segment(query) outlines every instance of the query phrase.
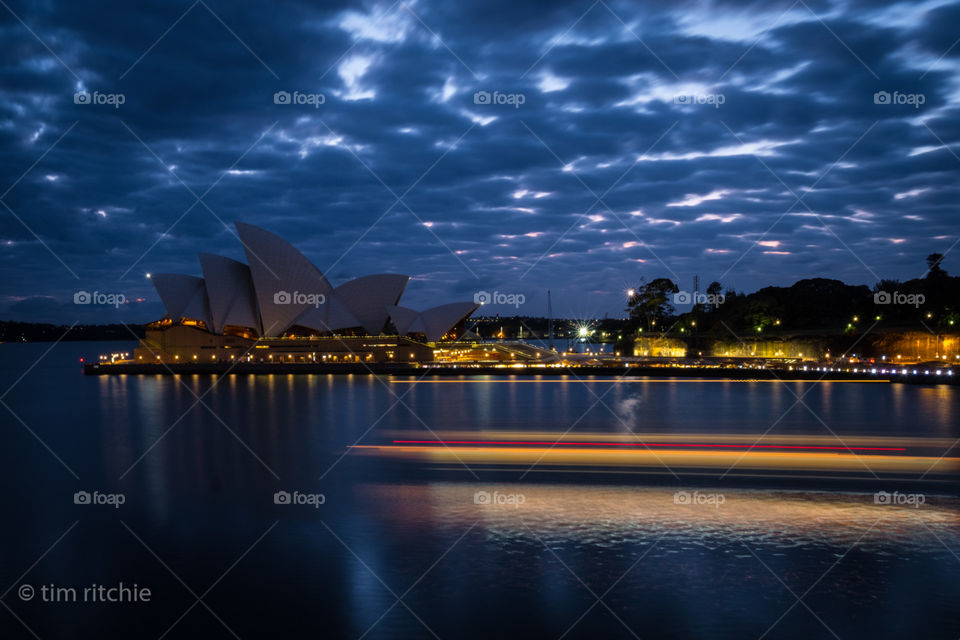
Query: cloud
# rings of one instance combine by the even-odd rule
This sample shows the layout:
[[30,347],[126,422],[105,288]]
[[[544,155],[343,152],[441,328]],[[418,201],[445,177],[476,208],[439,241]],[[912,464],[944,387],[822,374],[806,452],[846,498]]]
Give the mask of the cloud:
[[353,55],[344,59],[338,67],[337,71],[346,86],[346,92],[340,92],[340,98],[350,101],[373,99],[377,94],[373,88],[365,88],[361,86],[361,81],[374,62],[373,56]]
[[[199,273],[196,252],[209,251],[244,259],[229,223],[240,218],[288,237],[336,282],[367,273],[396,271],[414,274],[404,302],[427,307],[503,283],[529,297],[550,287],[555,305],[633,277],[718,278],[734,264],[724,283],[744,291],[819,275],[873,285],[873,273],[902,280],[922,273],[926,254],[947,251],[958,235],[956,222],[960,47],[953,47],[960,3],[936,1],[884,5],[834,0],[807,3],[823,23],[804,7],[685,1],[678,5],[613,1],[589,11],[575,3],[455,5],[433,2],[330,5],[293,1],[262,13],[239,3],[185,9],[155,0],[132,4],[109,0],[96,15],[75,2],[11,3],[11,7],[58,57],[9,15],[0,24],[9,59],[0,72],[0,174],[5,175],[0,221],[0,317],[33,312],[72,322],[78,311],[67,303],[75,290],[115,286],[144,301],[129,316],[150,321],[161,307],[145,272]],[[79,88],[126,97],[122,105],[76,103]],[[608,299],[594,295],[595,314],[622,313],[622,295],[611,285]],[[924,94],[923,106],[877,103],[875,93]],[[324,96],[322,104],[276,103],[277,92]],[[483,103],[483,91],[525,97],[521,105]],[[677,95],[724,95],[723,104],[676,103]],[[948,252],[944,267],[960,271],[960,253]]]

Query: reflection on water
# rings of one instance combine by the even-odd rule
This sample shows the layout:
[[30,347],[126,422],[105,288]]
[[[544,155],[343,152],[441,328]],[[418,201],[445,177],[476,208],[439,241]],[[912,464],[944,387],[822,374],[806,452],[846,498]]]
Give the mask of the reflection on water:
[[[619,637],[760,637],[769,630],[772,637],[901,637],[907,634],[949,638],[960,626],[955,576],[960,535],[957,499],[933,495],[918,509],[874,505],[872,495],[734,490],[699,495],[706,500],[678,504],[675,490],[602,486],[437,483],[400,485],[375,483],[358,487],[354,495],[378,531],[401,536],[398,548],[428,540],[429,552],[407,557],[418,574],[440,557],[440,564],[422,583],[428,599],[445,587],[456,589],[443,597],[444,606],[462,613],[465,626],[455,627],[442,615],[439,631],[456,629],[461,636],[493,632],[498,626],[484,618],[484,611],[511,611],[513,623],[537,629],[537,636],[558,637],[574,628],[573,637],[594,637],[598,633]],[[617,615],[593,615],[580,627],[579,617],[600,595]],[[476,492],[523,499],[477,504]],[[813,615],[803,606],[790,610],[802,594]],[[480,611],[465,612],[471,603],[480,603]],[[389,565],[373,562],[374,572]]]
[[[98,345],[58,344],[4,399],[31,430],[13,422],[4,432],[0,461],[12,488],[2,494],[8,526],[0,528],[1,576],[9,586],[75,521],[77,526],[30,571],[31,580],[71,585],[135,580],[156,589],[157,604],[140,608],[54,608],[4,599],[43,638],[76,637],[79,630],[96,629],[100,637],[158,637],[196,600],[170,570],[198,594],[215,585],[204,601],[241,637],[487,638],[491,637],[650,638],[834,637],[957,637],[959,633],[960,501],[917,486],[926,501],[918,508],[873,503],[873,494],[704,488],[672,482],[669,488],[605,483],[571,474],[551,485],[532,475],[525,481],[502,484],[460,473],[461,482],[436,481],[409,468],[387,470],[374,458],[357,465],[341,455],[351,446],[443,433],[496,433],[518,439],[565,432],[599,441],[637,432],[673,442],[715,442],[769,431],[774,443],[830,441],[832,430],[851,442],[946,447],[959,435],[960,397],[955,388],[888,384],[679,380],[543,379],[395,380],[365,376],[80,376],[76,364],[79,354],[96,356]],[[0,345],[0,384],[11,385],[49,345]],[[198,604],[168,637],[230,637],[216,619]],[[120,511],[74,506],[71,495],[78,490],[123,491],[127,501]],[[272,497],[279,489],[323,492],[328,500],[318,509],[275,505]],[[10,616],[0,619],[0,637],[17,637],[24,629]],[[75,479],[36,438],[40,437],[77,474]],[[151,553],[125,527],[138,533]]]
[[[689,486],[678,489],[639,487],[548,485],[522,483],[498,484],[433,483],[408,485],[366,484],[358,488],[357,495],[377,511],[384,520],[427,529],[438,527],[460,529],[473,523],[496,537],[537,536],[551,540],[571,540],[583,544],[608,545],[623,541],[646,542],[663,538],[667,545],[715,547],[739,543],[764,547],[773,552],[811,545],[848,546],[858,540],[875,551],[907,557],[918,551],[946,561],[951,557],[951,546],[960,543],[960,499],[944,495],[925,495],[925,502],[916,508],[875,503],[873,493],[845,493],[727,489],[698,490]],[[523,495],[522,504],[476,504],[477,489],[492,495]],[[709,499],[721,495],[721,501]]]

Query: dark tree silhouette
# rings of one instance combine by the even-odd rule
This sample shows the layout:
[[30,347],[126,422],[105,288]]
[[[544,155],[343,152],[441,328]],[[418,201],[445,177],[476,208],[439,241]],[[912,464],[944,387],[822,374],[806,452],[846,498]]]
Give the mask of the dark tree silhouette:
[[677,285],[667,278],[657,278],[648,283],[641,280],[640,284],[634,289],[634,295],[629,299],[627,309],[632,320],[646,322],[648,328],[653,327],[658,320],[662,329],[666,329],[664,322],[673,315],[672,295],[679,292]]
[[926,261],[928,266],[928,270],[926,276],[928,278],[933,278],[945,276],[947,275],[946,271],[941,267],[941,263],[945,255],[938,253],[932,253],[927,256]]

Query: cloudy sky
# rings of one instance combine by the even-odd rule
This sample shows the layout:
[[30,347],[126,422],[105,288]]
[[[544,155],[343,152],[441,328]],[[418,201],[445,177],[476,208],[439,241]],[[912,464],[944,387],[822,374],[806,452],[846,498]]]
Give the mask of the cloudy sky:
[[[334,3],[201,0],[90,3],[52,0],[3,0],[0,17],[3,48],[0,87],[0,319],[145,321],[163,314],[147,273],[199,273],[197,251],[244,257],[231,225],[236,219],[265,227],[291,240],[335,282],[379,271],[414,275],[404,301],[415,308],[471,297],[478,291],[525,294],[524,314],[544,314],[548,287],[558,316],[621,315],[625,289],[641,278],[668,277],[690,290],[695,275],[746,291],[818,275],[871,285],[878,279],[922,276],[927,253],[947,253],[946,270],[960,273],[957,209],[960,162],[960,2],[790,1],[779,2],[458,2]],[[76,290],[122,293],[133,302],[119,309],[71,304]]]

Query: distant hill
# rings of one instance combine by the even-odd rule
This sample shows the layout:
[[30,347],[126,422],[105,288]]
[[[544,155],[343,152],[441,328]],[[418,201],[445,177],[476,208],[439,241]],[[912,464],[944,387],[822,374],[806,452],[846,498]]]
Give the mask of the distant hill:
[[0,342],[41,342],[62,340],[69,341],[90,341],[133,340],[141,338],[145,335],[143,327],[139,325],[123,325],[119,324],[97,325],[77,325],[72,327],[65,325],[4,321],[0,321]]

